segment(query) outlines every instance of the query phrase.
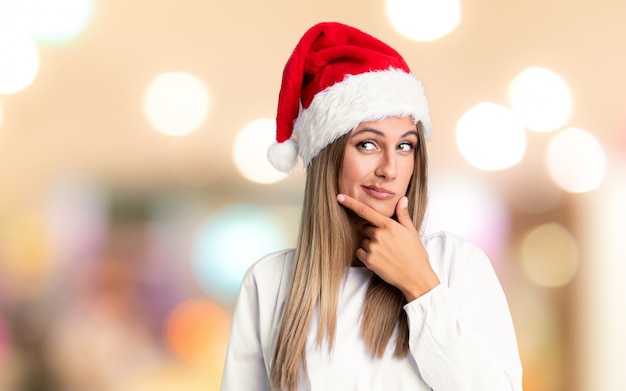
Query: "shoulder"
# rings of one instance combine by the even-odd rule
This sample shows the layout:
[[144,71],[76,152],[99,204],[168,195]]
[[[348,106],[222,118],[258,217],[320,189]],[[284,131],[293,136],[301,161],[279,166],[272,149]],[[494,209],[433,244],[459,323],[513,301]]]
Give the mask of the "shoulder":
[[469,254],[475,253],[478,255],[484,255],[481,249],[480,249],[468,240],[448,231],[439,231],[422,237],[425,246],[428,251],[442,254],[446,253]]
[[269,273],[271,274],[276,270],[282,270],[289,261],[290,263],[295,251],[294,249],[285,249],[270,253],[264,256],[252,264],[248,270],[247,274],[257,275],[261,275]]
[[471,242],[455,234],[445,231],[441,231],[427,235],[422,238],[425,247],[429,255],[430,261],[433,268],[439,276],[451,282],[456,278],[476,272],[492,270],[491,263],[483,251]]
[[284,281],[289,279],[293,266],[293,258],[295,251],[294,249],[286,249],[267,254],[252,264],[247,271],[242,282],[243,285],[252,284],[259,286],[270,284],[277,286]]

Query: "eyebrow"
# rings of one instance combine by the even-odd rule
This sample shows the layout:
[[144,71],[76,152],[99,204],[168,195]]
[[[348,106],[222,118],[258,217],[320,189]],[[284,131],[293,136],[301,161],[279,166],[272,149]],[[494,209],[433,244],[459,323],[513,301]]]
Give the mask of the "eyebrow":
[[[377,129],[371,128],[366,127],[366,128],[361,129],[353,133],[351,137],[354,137],[363,133],[373,133],[379,136],[384,137],[385,137],[385,133]],[[417,138],[419,138],[416,130],[409,130],[400,137],[403,138],[410,136],[408,135],[413,135]]]

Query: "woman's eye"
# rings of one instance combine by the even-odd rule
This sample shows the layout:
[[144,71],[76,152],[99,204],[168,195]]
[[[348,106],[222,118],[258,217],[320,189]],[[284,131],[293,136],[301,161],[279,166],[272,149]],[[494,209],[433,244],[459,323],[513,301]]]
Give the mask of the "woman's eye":
[[398,149],[402,151],[408,152],[413,150],[414,147],[413,144],[406,142],[398,145]]
[[357,144],[357,148],[358,148],[365,151],[371,151],[375,149],[376,148],[375,144],[371,141],[362,141]]

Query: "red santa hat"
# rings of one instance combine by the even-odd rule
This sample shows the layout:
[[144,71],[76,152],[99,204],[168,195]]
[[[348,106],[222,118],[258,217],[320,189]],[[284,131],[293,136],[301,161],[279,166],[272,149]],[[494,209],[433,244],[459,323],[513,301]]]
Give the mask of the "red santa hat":
[[378,120],[391,116],[412,116],[414,123],[421,122],[427,139],[432,128],[428,104],[422,84],[411,72],[407,64],[397,51],[379,40],[355,28],[335,22],[326,22],[315,25],[304,34],[288,60],[284,69],[278,103],[276,122],[276,142],[268,149],[268,158],[275,168],[287,173],[294,169],[299,154],[306,167],[321,150],[341,136],[351,131],[362,122]]

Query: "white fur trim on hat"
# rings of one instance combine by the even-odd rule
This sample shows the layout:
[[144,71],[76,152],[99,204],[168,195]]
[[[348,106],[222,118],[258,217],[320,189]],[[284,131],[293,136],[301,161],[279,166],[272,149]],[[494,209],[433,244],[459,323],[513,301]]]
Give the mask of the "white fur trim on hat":
[[397,69],[391,69],[364,73],[353,75],[347,75],[345,79],[316,94],[309,107],[303,110],[295,121],[294,130],[298,138],[298,151],[306,167],[321,150],[341,136],[351,131],[362,122],[373,121],[392,116],[412,116],[415,123],[421,121],[427,139],[432,128],[428,103],[422,84],[414,75]]
[[267,151],[267,157],[271,164],[278,170],[284,173],[290,173],[296,165],[298,156],[298,145],[293,140],[289,139],[281,143],[275,143],[270,146]]

